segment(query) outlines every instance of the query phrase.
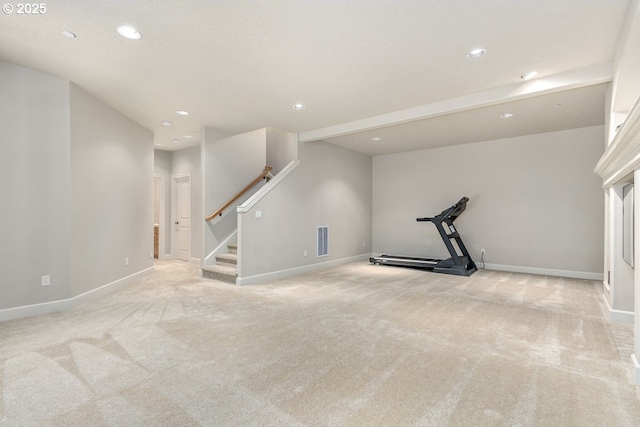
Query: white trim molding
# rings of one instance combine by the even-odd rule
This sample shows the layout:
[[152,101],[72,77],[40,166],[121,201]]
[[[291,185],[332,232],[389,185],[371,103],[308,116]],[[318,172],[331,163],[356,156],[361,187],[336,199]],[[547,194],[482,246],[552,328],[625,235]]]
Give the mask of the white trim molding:
[[10,308],[0,310],[0,322],[33,316],[40,315],[69,310],[82,304],[92,301],[133,283],[142,278],[150,274],[154,271],[154,267],[151,267],[86,292],[71,298],[30,305]]
[[[564,270],[529,267],[508,265],[492,264],[485,264],[485,269],[488,270],[505,271],[510,272],[531,274],[553,276],[579,279],[601,281],[603,280],[603,273],[593,272],[587,272]],[[475,261],[477,266],[478,265],[482,264]]]
[[299,160],[292,161],[273,178],[266,184],[257,191],[241,205],[237,207],[237,213],[246,213],[254,206],[282,181],[299,166],[300,162]]
[[612,309],[608,300],[604,294],[603,294],[602,298],[604,301],[606,312],[608,315],[609,320],[616,322],[622,323],[629,324],[633,325],[635,320],[635,313],[631,311],[624,311],[620,310]]
[[603,180],[603,187],[608,188],[624,179],[624,178],[635,170],[640,168],[640,98],[635,104],[597,164],[594,170]]
[[287,277],[304,273],[320,270],[345,264],[356,261],[368,260],[373,254],[362,254],[360,255],[324,262],[311,264],[303,266],[261,274],[245,277],[238,277],[236,280],[236,285],[246,285],[269,281]]

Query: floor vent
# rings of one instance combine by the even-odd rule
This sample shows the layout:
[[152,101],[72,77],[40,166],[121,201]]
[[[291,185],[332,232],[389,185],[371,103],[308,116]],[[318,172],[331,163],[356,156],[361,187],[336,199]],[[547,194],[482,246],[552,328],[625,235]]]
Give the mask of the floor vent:
[[317,236],[318,236],[317,243],[317,257],[322,257],[328,255],[328,226],[319,226]]

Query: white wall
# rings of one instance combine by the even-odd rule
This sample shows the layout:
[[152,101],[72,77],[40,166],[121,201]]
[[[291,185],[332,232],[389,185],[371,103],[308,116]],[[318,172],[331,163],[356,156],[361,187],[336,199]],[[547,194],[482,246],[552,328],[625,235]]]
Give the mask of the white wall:
[[[153,136],[150,132],[65,80],[32,70],[0,62],[0,137],[2,153],[0,166],[6,179],[0,194],[3,205],[0,215],[2,242],[0,280],[0,320],[8,319],[66,309],[114,288],[106,285],[124,285],[133,277],[138,277],[152,267]],[[41,287],[41,278],[49,274],[51,285]],[[125,257],[129,257],[129,265],[125,267]]]
[[294,134],[273,128],[266,128],[266,165],[271,166],[273,175],[277,174],[293,160],[298,160],[298,154],[297,149],[298,147],[297,138]]
[[463,195],[470,198],[467,210],[456,222],[466,245],[474,259],[479,259],[481,247],[486,249],[486,262],[495,265],[591,273],[603,273],[603,193],[600,180],[592,171],[603,152],[604,126],[592,127],[376,157],[373,161],[373,232],[374,252],[406,255],[448,257],[446,250],[432,223],[416,223],[416,217],[432,216],[457,202]]
[[[224,133],[212,128],[205,128],[203,133],[204,197],[204,217],[208,216],[223,205],[259,175],[267,164],[266,129],[262,129],[224,138]],[[234,209],[253,193],[250,192],[243,198],[224,212],[222,217],[215,218],[204,225],[205,251],[205,258],[237,228],[237,217]],[[261,188],[259,183],[254,189]]]
[[[254,278],[267,277],[274,273],[292,271],[305,267],[365,255],[371,252],[372,157],[353,152],[324,142],[313,142],[299,144],[300,164],[292,173],[246,213],[241,214],[238,243],[241,263],[239,274],[245,284]],[[329,226],[329,256],[316,258],[317,226]],[[261,211],[262,219],[256,219],[256,211]],[[306,249],[307,256],[302,255]]]
[[[0,168],[4,181],[0,187],[0,241],[0,310],[7,308],[58,300],[69,296],[71,279],[70,267],[71,187],[69,135],[70,135],[69,82],[60,78],[0,61]],[[41,287],[42,275],[50,275],[51,286]]]
[[[72,295],[78,295],[152,267],[153,229],[153,133],[146,129],[72,84],[71,89],[71,160],[72,196]],[[128,265],[124,264],[128,257]]]

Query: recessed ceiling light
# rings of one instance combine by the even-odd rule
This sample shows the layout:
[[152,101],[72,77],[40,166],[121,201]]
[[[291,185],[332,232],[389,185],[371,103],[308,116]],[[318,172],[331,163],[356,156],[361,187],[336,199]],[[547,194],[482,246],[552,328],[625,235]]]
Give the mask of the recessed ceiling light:
[[553,108],[559,108],[563,105],[561,104],[557,103],[559,104],[555,104],[554,103]]
[[298,103],[299,104],[295,104],[291,107],[295,110],[303,110],[305,109],[305,105]]
[[190,135],[183,135],[183,137],[189,139],[194,138]]
[[190,114],[186,111],[182,110],[177,110],[176,113],[180,115],[185,116],[189,115]]
[[163,120],[165,121],[162,121],[162,125],[167,126],[172,126],[172,122],[167,120]]
[[179,140],[177,139],[173,139],[172,142],[175,143],[179,143]]
[[159,143],[156,143],[153,145],[157,146],[161,146],[163,144]]
[[70,31],[65,31],[67,30],[63,31],[62,30],[62,34],[66,37],[71,38],[75,38],[77,37],[76,34]]
[[499,116],[499,117],[503,119],[505,119],[510,118],[514,116],[514,114],[510,113],[504,113]]
[[375,141],[379,141],[383,138],[378,137],[374,137],[370,140]]
[[526,73],[525,73],[520,76],[520,79],[524,80],[528,80],[535,77],[539,74],[537,71],[531,71]]
[[469,59],[475,59],[479,58],[483,56],[487,53],[487,50],[483,48],[479,48],[469,51],[465,56]]
[[134,40],[138,40],[142,38],[142,34],[139,32],[134,28],[130,26],[121,26],[117,28],[117,32],[122,36],[129,39]]

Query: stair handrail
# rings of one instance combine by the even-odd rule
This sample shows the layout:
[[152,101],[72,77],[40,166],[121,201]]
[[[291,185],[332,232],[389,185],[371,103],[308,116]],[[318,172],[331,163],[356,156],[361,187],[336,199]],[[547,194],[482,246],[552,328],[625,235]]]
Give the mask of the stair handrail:
[[217,210],[210,215],[205,218],[205,221],[209,221],[213,219],[217,216],[222,216],[223,211],[227,208],[234,202],[247,192],[261,180],[267,176],[272,174],[270,172],[273,168],[269,166],[265,166],[263,172],[227,202],[223,205]]

